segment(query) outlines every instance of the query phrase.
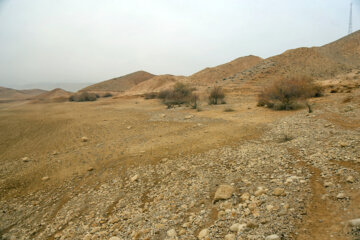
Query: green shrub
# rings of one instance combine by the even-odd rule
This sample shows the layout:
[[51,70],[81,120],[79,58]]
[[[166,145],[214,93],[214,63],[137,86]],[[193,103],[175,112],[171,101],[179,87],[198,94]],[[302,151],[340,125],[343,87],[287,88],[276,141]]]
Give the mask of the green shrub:
[[[193,95],[192,90],[189,86],[182,83],[176,83],[173,87],[173,89],[171,90],[162,91],[159,95],[158,97],[163,100],[163,103],[169,107],[167,108],[170,108],[176,105],[187,104],[191,103],[194,99]],[[196,105],[197,103],[198,97],[197,99],[196,97]]]

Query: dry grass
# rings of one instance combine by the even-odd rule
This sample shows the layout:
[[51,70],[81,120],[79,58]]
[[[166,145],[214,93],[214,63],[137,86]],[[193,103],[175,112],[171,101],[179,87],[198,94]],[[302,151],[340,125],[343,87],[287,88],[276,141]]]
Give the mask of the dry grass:
[[216,105],[220,103],[223,104],[225,104],[224,97],[225,99],[225,94],[222,88],[218,86],[215,86],[211,91],[208,98],[209,98],[209,104],[212,105]]

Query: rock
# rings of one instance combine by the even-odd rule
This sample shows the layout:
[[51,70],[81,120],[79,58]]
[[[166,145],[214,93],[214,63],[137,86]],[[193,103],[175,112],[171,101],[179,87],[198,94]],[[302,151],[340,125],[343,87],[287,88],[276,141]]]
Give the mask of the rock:
[[83,142],[88,142],[88,138],[86,137],[82,137],[81,140]]
[[167,231],[167,235],[170,237],[176,237],[177,235],[176,230],[175,229],[171,229]]
[[236,239],[236,235],[234,234],[227,234],[224,239],[225,240],[235,240]]
[[208,229],[204,229],[200,231],[198,235],[198,239],[204,239],[208,237],[209,235],[209,230]]
[[135,175],[129,179],[131,180],[129,181],[133,182],[137,180],[139,176],[137,174]]
[[259,187],[257,191],[255,191],[254,195],[257,196],[257,197],[262,195],[266,192],[265,189],[264,189],[261,187]]
[[346,195],[344,193],[340,193],[335,197],[338,199],[342,199],[346,198]]
[[360,218],[356,219],[353,219],[349,221],[349,224],[353,227],[359,227],[360,225]]
[[265,240],[280,240],[280,237],[278,235],[274,234],[272,235],[270,235],[265,238]]
[[29,162],[31,160],[27,157],[23,157],[21,160],[24,162]]
[[285,190],[282,188],[275,188],[273,192],[273,195],[278,196],[284,196],[285,194]]
[[246,224],[234,223],[236,224],[234,224],[230,227],[230,231],[235,232],[239,232],[245,229],[246,228]]
[[190,119],[194,117],[193,115],[187,115],[183,118],[186,119]]
[[243,200],[241,201],[246,201],[250,199],[250,194],[249,193],[245,193],[243,194],[242,194],[240,198]]
[[274,208],[274,206],[270,204],[271,205],[267,205],[266,208],[268,211],[272,211]]
[[334,184],[331,182],[324,182],[324,186],[327,187],[332,187]]
[[226,184],[219,186],[215,193],[214,200],[214,201],[221,200],[225,200],[231,198],[233,193],[235,191],[233,187],[229,185],[224,185]]
[[112,237],[108,240],[122,240],[118,237]]
[[55,155],[53,156],[60,154],[56,151],[55,151],[51,154],[53,155]]
[[340,146],[343,147],[343,148],[348,146],[349,145],[345,142],[340,142]]
[[350,176],[345,180],[350,183],[354,183],[354,177]]
[[258,226],[258,224],[252,221],[248,222],[246,226],[249,228],[257,228]]
[[88,172],[89,170],[89,172],[94,170],[94,168],[93,167],[89,167],[87,170]]
[[49,177],[47,176],[45,176],[40,180],[45,181],[49,180]]
[[133,126],[128,126],[127,129],[131,129],[132,127]]
[[159,115],[163,118],[166,117],[166,114],[161,114]]

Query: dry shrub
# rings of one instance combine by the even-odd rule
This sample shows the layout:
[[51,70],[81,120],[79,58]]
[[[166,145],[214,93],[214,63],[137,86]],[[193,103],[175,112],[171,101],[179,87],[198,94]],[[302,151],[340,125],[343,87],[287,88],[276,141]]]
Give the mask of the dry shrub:
[[156,93],[146,93],[144,96],[145,99],[154,99],[158,97],[158,94]]
[[209,104],[212,105],[216,105],[220,103],[223,104],[225,104],[224,97],[225,99],[225,94],[222,88],[218,86],[215,86],[211,91],[209,95]]
[[258,97],[258,106],[263,106],[277,110],[290,110],[295,109],[301,106],[300,102],[302,102],[306,99],[313,97],[318,97],[322,96],[322,87],[314,83],[312,79],[308,77],[293,77],[291,78],[285,78],[274,81],[269,87],[265,88],[261,92]]
[[110,93],[105,93],[103,96],[105,98],[114,96]]
[[225,107],[224,112],[234,112],[235,110],[231,108],[226,108]]
[[189,86],[182,83],[176,83],[173,88],[172,90],[162,91],[159,95],[159,99],[163,99],[163,103],[169,107],[167,108],[170,108],[176,105],[187,104],[189,104],[195,100],[197,106],[198,97],[194,97],[193,92],[192,94],[193,88],[192,90]]
[[98,95],[94,93],[83,92],[79,94],[75,94],[71,96],[70,95],[69,101],[81,102],[88,101],[96,101],[99,96]]

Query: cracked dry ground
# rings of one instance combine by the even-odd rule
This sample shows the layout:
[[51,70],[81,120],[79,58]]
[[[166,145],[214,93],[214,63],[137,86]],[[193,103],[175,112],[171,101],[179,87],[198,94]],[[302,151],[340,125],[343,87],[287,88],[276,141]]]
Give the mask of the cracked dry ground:
[[[352,101],[342,103],[347,94],[336,94],[317,99],[314,106],[314,113],[309,114],[304,110],[282,113],[254,107],[255,101],[242,100],[232,106],[236,112],[224,113],[222,107],[208,107],[199,113],[184,109],[166,110],[154,101],[127,99],[121,104],[112,100],[87,104],[86,109],[80,104],[58,104],[17,106],[2,110],[1,127],[8,130],[7,137],[2,136],[0,224],[1,239],[226,239],[360,239],[359,225],[349,224],[349,220],[360,218],[360,112],[358,95],[354,94]],[[214,200],[215,193],[224,186],[229,192],[228,196]],[[44,111],[43,107],[52,113],[34,116],[32,112]],[[90,140],[81,143],[81,136],[85,136]],[[22,119],[12,120],[20,114]]]

